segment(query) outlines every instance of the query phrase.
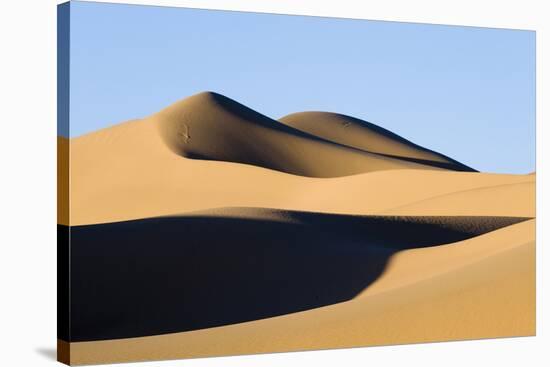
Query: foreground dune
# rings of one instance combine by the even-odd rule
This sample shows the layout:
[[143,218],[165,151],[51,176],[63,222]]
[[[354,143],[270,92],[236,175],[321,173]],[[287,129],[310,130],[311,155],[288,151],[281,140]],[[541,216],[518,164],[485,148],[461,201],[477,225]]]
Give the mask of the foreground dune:
[[378,280],[352,300],[334,305],[277,317],[196,331],[126,339],[71,343],[72,362],[76,364],[207,356],[376,345],[527,335],[535,334],[535,272],[534,219],[449,245],[406,250],[395,254]]
[[76,264],[71,273],[71,340],[78,341],[132,337],[198,329],[252,320],[306,310],[351,299],[377,279],[393,254],[405,249],[436,246],[466,239],[526,220],[515,217],[398,217],[354,216],[252,208],[225,208],[173,217],[163,217],[124,222],[71,227],[71,260]]

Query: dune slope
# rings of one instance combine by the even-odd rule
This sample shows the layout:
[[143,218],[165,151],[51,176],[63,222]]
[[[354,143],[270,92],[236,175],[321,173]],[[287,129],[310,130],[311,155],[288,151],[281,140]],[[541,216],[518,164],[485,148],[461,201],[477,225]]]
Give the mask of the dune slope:
[[514,217],[398,217],[354,216],[252,208],[226,208],[174,217],[163,217],[124,222],[71,227],[71,260],[76,265],[71,272],[71,341],[78,341],[132,337],[206,328],[296,312],[349,300],[367,288],[383,271],[389,257],[403,249],[427,247],[459,241],[527,220]]
[[394,133],[372,123],[349,116],[327,112],[299,112],[284,117],[278,120],[286,125],[339,144],[359,149],[363,151],[382,154],[389,157],[396,157],[407,161],[414,162],[460,171],[475,171],[459,162],[436,152],[427,149],[411,142]]
[[481,187],[464,190],[431,197],[426,199],[396,207],[381,212],[380,214],[391,215],[487,215],[497,212],[501,215],[513,215],[529,217],[535,217],[536,213],[535,202],[536,186],[534,180],[526,182],[504,184],[486,187]]

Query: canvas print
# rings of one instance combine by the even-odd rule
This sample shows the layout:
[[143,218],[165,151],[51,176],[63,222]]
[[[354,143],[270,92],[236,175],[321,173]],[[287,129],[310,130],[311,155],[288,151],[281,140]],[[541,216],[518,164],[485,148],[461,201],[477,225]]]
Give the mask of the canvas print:
[[72,1],[58,6],[58,360],[68,364],[90,364],[522,336],[535,335],[535,33],[530,31],[117,4]]

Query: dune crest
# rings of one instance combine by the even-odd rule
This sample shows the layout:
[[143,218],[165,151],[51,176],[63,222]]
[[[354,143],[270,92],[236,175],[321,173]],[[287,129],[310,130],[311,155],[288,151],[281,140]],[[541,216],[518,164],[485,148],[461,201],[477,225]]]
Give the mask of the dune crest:
[[340,144],[281,123],[257,112],[225,96],[211,92],[204,92],[175,103],[152,117],[157,125],[165,143],[177,154],[187,158],[233,162],[254,165],[297,175],[313,177],[337,177],[381,170],[411,168],[434,169],[458,169],[458,166],[429,164],[414,157],[409,158],[397,157],[371,152]]

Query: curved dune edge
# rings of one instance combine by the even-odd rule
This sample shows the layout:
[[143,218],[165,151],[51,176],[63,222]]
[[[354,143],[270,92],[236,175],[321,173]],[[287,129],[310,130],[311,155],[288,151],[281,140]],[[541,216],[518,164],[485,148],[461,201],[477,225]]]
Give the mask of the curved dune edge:
[[[535,221],[531,220],[447,246],[404,251],[395,257],[379,281],[353,300],[335,305],[277,317],[234,325],[196,331],[155,336],[104,341],[70,343],[70,358],[72,364],[123,362],[133,360],[149,360],[274,352],[379,345],[530,335],[535,334]],[[416,278],[410,281],[411,272]]]
[[[60,224],[71,225],[93,224],[135,219],[189,212],[218,207],[243,206],[351,214],[377,214],[390,209],[445,194],[482,187],[529,182],[535,182],[536,175],[514,175],[409,169],[380,171],[338,178],[312,178],[293,175],[245,164],[188,159],[174,154],[161,140],[154,125],[147,120],[137,120],[105,129],[70,140],[70,215],[60,217]],[[510,205],[506,211],[485,209],[486,215],[526,216],[524,209],[515,214],[516,202],[512,195],[504,201]],[[534,192],[526,204],[534,209]],[[473,215],[481,206],[474,203],[471,206]]]

